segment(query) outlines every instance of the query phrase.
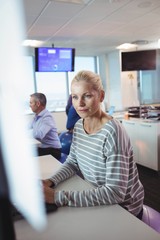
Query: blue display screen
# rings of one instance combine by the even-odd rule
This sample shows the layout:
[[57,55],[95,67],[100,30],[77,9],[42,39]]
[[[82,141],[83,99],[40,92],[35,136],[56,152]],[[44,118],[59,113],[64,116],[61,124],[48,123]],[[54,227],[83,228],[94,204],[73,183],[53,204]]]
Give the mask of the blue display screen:
[[73,48],[55,48],[41,47],[35,49],[35,65],[36,69],[34,69],[38,72],[63,72],[74,71],[74,67],[75,49]]

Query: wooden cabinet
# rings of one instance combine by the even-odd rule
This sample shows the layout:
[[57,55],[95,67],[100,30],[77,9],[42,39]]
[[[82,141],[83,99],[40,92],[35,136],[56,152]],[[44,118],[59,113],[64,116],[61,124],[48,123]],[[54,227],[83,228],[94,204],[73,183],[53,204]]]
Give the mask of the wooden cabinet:
[[149,168],[156,170],[160,170],[160,123],[156,122],[156,123],[149,122],[145,122],[142,120],[123,120],[122,123],[124,126],[131,140],[131,141],[133,148],[135,161],[140,164]]

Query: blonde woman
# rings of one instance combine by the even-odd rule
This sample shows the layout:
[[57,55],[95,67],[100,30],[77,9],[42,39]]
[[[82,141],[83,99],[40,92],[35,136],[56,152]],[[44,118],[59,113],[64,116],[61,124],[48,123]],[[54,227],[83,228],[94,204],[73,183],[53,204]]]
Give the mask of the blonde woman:
[[[144,190],[139,178],[137,168],[133,158],[133,152],[129,137],[120,122],[107,114],[102,110],[101,105],[104,99],[105,94],[100,77],[100,76],[90,71],[80,71],[73,79],[71,85],[72,101],[73,105],[81,119],[78,120],[74,128],[72,143],[69,156],[58,172],[53,176],[43,182],[45,198],[48,203],[54,203],[59,207],[64,205],[76,207],[84,207],[100,205],[104,205],[119,204],[137,217],[141,218],[143,205],[144,194]],[[61,182],[75,174],[79,170],[83,176],[84,180],[88,181],[93,187],[91,189],[80,191],[56,191],[56,186]]]

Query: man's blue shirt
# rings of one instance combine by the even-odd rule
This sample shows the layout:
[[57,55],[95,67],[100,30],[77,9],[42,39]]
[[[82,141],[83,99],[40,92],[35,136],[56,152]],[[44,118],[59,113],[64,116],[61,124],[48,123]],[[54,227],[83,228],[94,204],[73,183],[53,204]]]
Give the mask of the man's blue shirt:
[[41,142],[41,143],[40,147],[45,148],[51,147],[54,148],[61,148],[61,144],[59,139],[55,121],[53,117],[50,112],[46,109],[45,109],[35,116],[31,124],[31,128],[33,129],[33,137]]

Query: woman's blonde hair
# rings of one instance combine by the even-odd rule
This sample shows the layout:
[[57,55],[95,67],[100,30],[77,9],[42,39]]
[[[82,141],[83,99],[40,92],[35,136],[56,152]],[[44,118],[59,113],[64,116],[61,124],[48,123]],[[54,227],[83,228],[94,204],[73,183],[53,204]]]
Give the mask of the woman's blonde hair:
[[82,70],[78,72],[73,79],[71,83],[71,85],[76,82],[83,81],[87,82],[88,83],[92,84],[94,90],[98,91],[99,93],[102,89],[103,92],[104,90],[101,79],[99,75],[91,71],[87,70]]

